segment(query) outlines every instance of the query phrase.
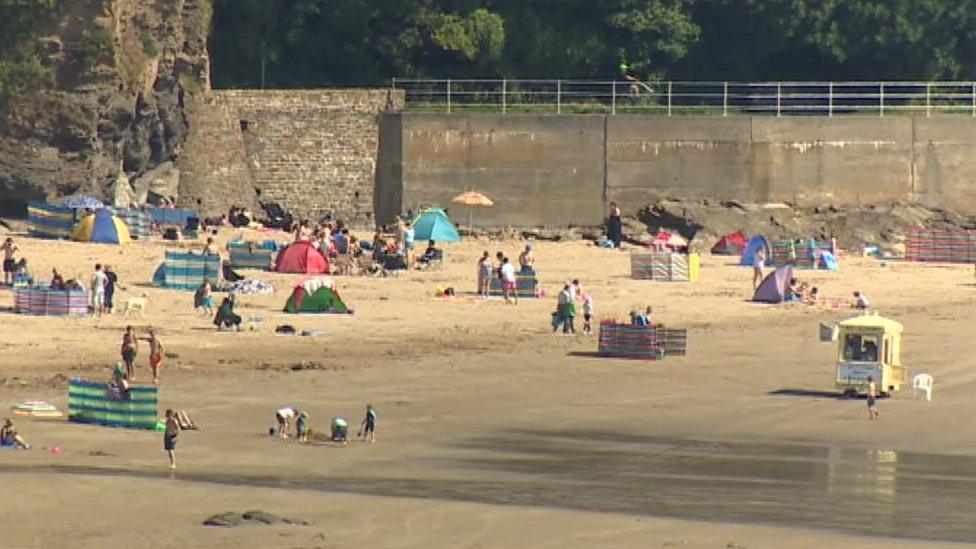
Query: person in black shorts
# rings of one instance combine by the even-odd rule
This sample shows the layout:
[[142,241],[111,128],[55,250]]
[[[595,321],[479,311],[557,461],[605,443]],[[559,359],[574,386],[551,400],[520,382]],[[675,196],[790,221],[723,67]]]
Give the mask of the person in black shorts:
[[357,435],[362,437],[363,441],[366,441],[368,437],[370,443],[375,442],[375,431],[377,416],[375,409],[372,404],[367,404],[365,416],[361,424],[360,431]]
[[868,383],[867,398],[867,403],[869,414],[869,419],[873,420],[880,415],[876,405],[876,386],[871,375],[866,378]]
[[4,283],[7,285],[12,285],[14,272],[16,269],[16,262],[14,258],[14,254],[18,249],[13,243],[13,238],[7,237],[0,248],[3,252],[3,259]]
[[170,463],[170,468],[175,470],[176,466],[175,453],[177,438],[181,428],[172,409],[167,409],[165,415],[164,449],[167,453]]

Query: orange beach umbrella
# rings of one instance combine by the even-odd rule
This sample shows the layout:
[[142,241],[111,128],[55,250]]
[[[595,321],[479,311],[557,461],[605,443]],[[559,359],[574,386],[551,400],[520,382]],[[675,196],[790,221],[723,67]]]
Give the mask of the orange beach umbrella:
[[473,211],[474,207],[489,207],[494,205],[493,201],[482,193],[474,191],[468,191],[456,196],[452,199],[452,203],[465,205],[469,207],[469,229],[472,228],[473,216]]

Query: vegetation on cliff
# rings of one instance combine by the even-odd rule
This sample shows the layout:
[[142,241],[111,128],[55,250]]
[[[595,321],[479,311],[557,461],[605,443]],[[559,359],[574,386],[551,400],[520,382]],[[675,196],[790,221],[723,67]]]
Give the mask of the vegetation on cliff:
[[52,69],[42,63],[42,45],[40,39],[43,30],[55,20],[60,13],[64,0],[0,0],[0,122],[15,99],[24,93],[50,86],[52,75]]
[[385,85],[391,76],[510,78],[611,78],[619,75],[618,65],[625,60],[641,78],[744,80],[767,79],[970,79],[976,69],[976,0],[337,0],[213,0],[214,24],[210,46],[215,87],[299,87]]

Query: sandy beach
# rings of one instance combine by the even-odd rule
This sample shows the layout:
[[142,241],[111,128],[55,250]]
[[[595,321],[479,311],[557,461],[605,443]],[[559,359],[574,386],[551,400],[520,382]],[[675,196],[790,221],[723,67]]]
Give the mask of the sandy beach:
[[[902,359],[912,374],[927,371],[937,380],[932,402],[913,401],[910,387],[880,402],[881,419],[868,422],[864,400],[838,400],[833,387],[835,344],[818,342],[818,326],[854,315],[849,308],[751,304],[751,272],[731,257],[706,256],[697,283],[667,283],[631,280],[628,253],[597,249],[585,242],[536,243],[537,271],[548,297],[512,305],[473,297],[476,262],[483,250],[517,255],[524,241],[469,240],[447,247],[443,269],[388,277],[337,276],[338,290],[355,315],[286,315],[281,310],[298,275],[241,271],[277,286],[274,295],[241,296],[237,312],[262,319],[251,332],[221,333],[192,307],[192,293],[150,287],[151,278],[167,247],[159,240],[120,247],[29,239],[13,236],[41,280],[56,266],[67,276],[88,277],[95,262],[111,263],[127,288],[115,297],[147,296],[146,315],[41,319],[12,313],[12,291],[0,291],[0,406],[40,397],[67,411],[67,377],[108,380],[126,323],[141,333],[154,326],[168,351],[161,377],[160,408],[187,409],[201,428],[180,435],[177,472],[168,471],[160,434],[24,418],[17,423],[34,450],[0,452],[7,496],[0,511],[4,547],[219,547],[568,547],[935,547],[951,541],[976,541],[964,487],[976,479],[976,438],[966,420],[975,410],[976,373],[971,370],[973,277],[971,266],[941,266],[844,256],[839,272],[797,271],[830,299],[849,300],[852,290],[864,291],[874,308],[905,325]],[[558,289],[574,277],[593,295],[597,318],[624,318],[634,308],[652,305],[656,322],[688,330],[688,355],[655,362],[597,359],[597,336],[552,335],[549,322]],[[367,402],[378,407],[377,443],[301,445],[267,436],[277,408],[288,404],[310,412],[312,430],[324,433],[334,415],[358,425]],[[204,527],[203,519],[218,512],[258,509],[310,522],[307,526]],[[278,336],[273,329],[281,323],[324,333],[319,337]],[[150,380],[144,343],[137,358],[139,382]],[[455,287],[458,298],[435,298],[437,286]],[[218,244],[239,233],[223,230]]]

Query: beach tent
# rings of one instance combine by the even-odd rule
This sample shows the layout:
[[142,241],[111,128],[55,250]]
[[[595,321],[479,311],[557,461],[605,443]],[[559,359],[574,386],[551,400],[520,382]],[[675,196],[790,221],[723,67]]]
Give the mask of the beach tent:
[[123,244],[131,242],[130,232],[127,226],[122,220],[115,216],[107,208],[101,208],[81,220],[77,225],[72,233],[72,239],[77,241],[118,244]]
[[820,260],[818,264],[819,268],[827,270],[834,271],[838,270],[839,265],[836,256],[831,253],[823,250],[820,254]]
[[423,211],[412,224],[415,234],[415,239],[418,241],[432,240],[438,242],[456,242],[460,241],[460,236],[456,228],[442,209],[438,208],[430,208]]
[[291,313],[322,313],[345,314],[351,312],[338,294],[333,279],[329,277],[318,277],[301,281],[295,284],[293,291],[284,308],[284,312]]
[[323,255],[309,241],[298,241],[290,244],[278,253],[275,265],[275,271],[285,273],[310,273],[314,274],[331,272],[328,262]]
[[757,251],[761,248],[765,250],[767,261],[772,261],[772,256],[771,249],[768,241],[762,236],[753,236],[748,242],[741,256],[740,265],[745,266],[752,266]]
[[740,231],[724,235],[711,249],[711,254],[722,255],[740,255],[746,247],[747,243],[745,237]]
[[757,288],[753,297],[753,301],[769,303],[779,303],[784,301],[786,292],[788,288],[790,279],[793,277],[793,270],[791,266],[783,266],[770,273],[765,277]]

